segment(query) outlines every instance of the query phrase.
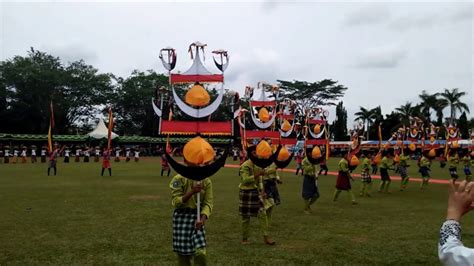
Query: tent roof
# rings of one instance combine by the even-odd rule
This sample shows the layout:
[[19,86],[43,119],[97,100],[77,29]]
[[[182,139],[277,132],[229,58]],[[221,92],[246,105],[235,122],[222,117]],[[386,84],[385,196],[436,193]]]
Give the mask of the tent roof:
[[[108,138],[108,128],[106,127],[104,122],[102,118],[100,118],[95,129],[91,132],[87,134],[89,136],[96,139]],[[112,132],[112,139],[113,139],[119,136],[117,134]]]

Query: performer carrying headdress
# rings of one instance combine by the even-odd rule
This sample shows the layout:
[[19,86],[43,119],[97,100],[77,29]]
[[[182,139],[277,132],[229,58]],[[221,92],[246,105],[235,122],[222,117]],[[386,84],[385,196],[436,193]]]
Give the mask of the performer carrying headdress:
[[336,183],[336,189],[334,193],[333,201],[337,201],[338,197],[342,190],[343,191],[347,191],[349,194],[351,198],[352,204],[356,206],[357,202],[353,193],[351,189],[351,182],[352,178],[350,173],[349,162],[351,160],[352,154],[348,153],[339,161],[338,165],[339,171]]
[[318,189],[317,182],[318,176],[316,172],[316,168],[314,164],[310,162],[307,156],[311,155],[307,155],[302,163],[303,167],[304,175],[302,192],[302,196],[304,201],[304,212],[308,214],[311,212],[311,205],[314,204],[319,197],[320,196],[319,191],[319,187]]
[[422,182],[420,186],[420,190],[423,190],[428,186],[430,177],[430,173],[431,162],[427,157],[427,155],[425,151],[424,153],[423,151],[422,156],[419,162],[419,171],[422,177]]
[[464,155],[462,158],[463,168],[466,180],[466,181],[470,182],[471,180],[472,173],[471,169],[473,162],[470,154],[468,149],[467,149],[463,151]]
[[388,170],[393,170],[393,168],[391,167],[389,162],[390,154],[387,150],[383,150],[382,153],[382,158],[380,168],[381,182],[379,188],[379,192],[383,192],[390,193],[389,191],[389,187],[391,183],[391,179]]
[[[178,174],[170,181],[170,186],[172,193],[172,205],[174,206],[173,221],[173,250],[177,253],[178,257],[179,265],[191,265],[191,260],[193,256],[195,265],[206,265],[206,243],[204,225],[208,218],[210,217],[213,206],[213,193],[211,180],[207,178],[202,181],[198,182],[188,179]],[[201,193],[201,213],[200,222],[196,222],[197,218],[196,213],[196,194]]]
[[451,178],[453,182],[457,180],[459,176],[458,177],[457,168],[458,163],[459,165],[459,160],[457,151],[455,149],[451,149],[449,152],[448,157],[448,168]]
[[[239,212],[241,217],[242,231],[242,244],[249,244],[250,217],[257,217],[263,237],[265,243],[269,245],[274,245],[275,241],[270,238],[268,230],[268,221],[267,212],[263,195],[264,191],[263,182],[263,178],[266,170],[254,165],[253,161],[249,159],[243,163],[240,168],[240,173],[241,181],[239,187],[240,190],[239,195],[240,202],[239,207]],[[270,157],[271,152],[271,148],[267,142],[263,140],[254,152],[254,156],[266,159]]]
[[362,156],[361,174],[361,178],[362,184],[360,195],[362,197],[364,196],[371,197],[372,180],[371,175],[371,163],[372,155],[370,152],[366,151]]
[[402,178],[400,186],[400,191],[404,191],[406,188],[409,181],[408,170],[409,164],[408,166],[408,161],[409,157],[407,156],[403,150],[400,156],[399,157],[399,172]]

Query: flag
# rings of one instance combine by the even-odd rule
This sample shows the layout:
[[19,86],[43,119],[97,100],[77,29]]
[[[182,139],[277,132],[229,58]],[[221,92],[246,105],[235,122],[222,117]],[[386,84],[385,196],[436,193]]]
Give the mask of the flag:
[[111,148],[112,132],[114,124],[113,121],[113,116],[111,107],[109,107],[109,112],[108,119],[109,117],[108,132],[108,141],[107,150],[110,150]]
[[48,151],[51,153],[53,150],[53,131],[55,124],[54,119],[54,115],[53,104],[51,100],[50,107],[50,123],[48,133]]

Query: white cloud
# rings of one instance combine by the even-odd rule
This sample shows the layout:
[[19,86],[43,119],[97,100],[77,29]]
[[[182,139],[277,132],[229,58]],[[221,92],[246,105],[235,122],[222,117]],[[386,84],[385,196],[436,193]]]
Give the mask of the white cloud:
[[356,26],[371,25],[378,24],[386,22],[391,18],[391,14],[390,10],[387,5],[383,4],[375,4],[377,5],[372,4],[359,9],[354,12],[348,14],[344,20],[344,24],[348,26]]
[[361,56],[356,60],[355,66],[361,68],[393,68],[397,67],[400,63],[407,55],[407,50],[401,47],[401,45],[388,45],[386,46],[374,47],[370,49],[363,51]]

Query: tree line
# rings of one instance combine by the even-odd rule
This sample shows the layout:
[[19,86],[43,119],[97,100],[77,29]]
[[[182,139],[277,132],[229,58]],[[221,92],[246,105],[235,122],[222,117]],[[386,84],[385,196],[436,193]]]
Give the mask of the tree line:
[[[159,88],[168,86],[168,76],[151,70],[144,71],[134,70],[129,77],[119,77],[111,73],[99,73],[98,69],[81,60],[67,63],[63,63],[60,58],[31,48],[25,56],[17,56],[0,62],[0,133],[35,134],[46,134],[49,123],[49,103],[54,102],[55,128],[57,134],[85,134],[96,124],[95,117],[100,113],[106,114],[108,106],[112,106],[116,123],[115,131],[121,135],[133,135],[154,136],[158,135],[158,121],[151,105],[151,97],[159,98],[160,93],[170,93]],[[419,104],[406,103],[384,117],[380,107],[370,108],[360,107],[360,111],[356,113],[356,120],[362,121],[367,129],[367,137],[376,136],[376,125],[382,122],[384,138],[390,135],[400,125],[407,122],[410,116],[417,116],[427,121],[434,115],[436,119],[435,124],[440,125],[444,122],[443,111],[448,107],[450,111],[449,119],[458,122],[462,133],[466,135],[469,128],[474,126],[473,119],[467,120],[468,107],[461,99],[467,94],[457,89],[446,90],[432,95],[422,91]],[[325,79],[317,82],[278,80],[281,96],[295,101],[301,106],[326,106],[336,105],[336,119],[331,125],[332,138],[336,140],[348,140],[347,113],[341,100],[348,88],[331,79]],[[231,118],[233,114],[222,105],[213,119],[222,120]],[[223,101],[227,106],[232,103],[235,96],[227,90]],[[173,117],[179,119],[182,115],[177,107]],[[182,96],[185,92],[184,88],[177,87],[177,93]],[[167,110],[174,103],[166,101],[163,108]],[[217,88],[211,88],[211,97],[217,94]],[[168,119],[169,113],[164,111],[164,118]],[[457,119],[458,112],[462,112],[461,116]]]

